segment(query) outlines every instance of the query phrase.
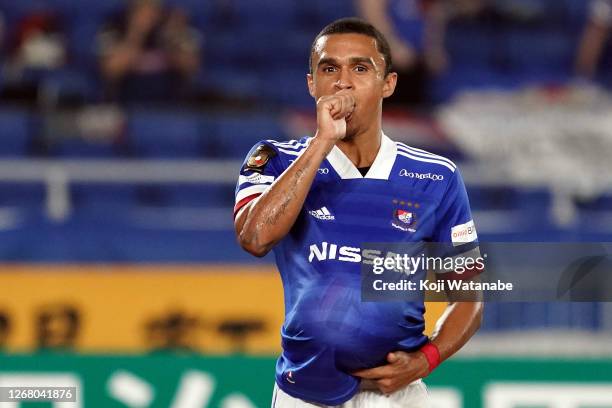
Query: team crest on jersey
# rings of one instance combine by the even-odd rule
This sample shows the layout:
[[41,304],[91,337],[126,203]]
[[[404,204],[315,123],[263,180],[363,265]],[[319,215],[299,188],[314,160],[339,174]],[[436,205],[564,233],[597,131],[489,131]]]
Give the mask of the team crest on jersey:
[[409,209],[401,208],[395,208],[393,215],[393,219],[390,224],[395,228],[407,232],[416,232],[415,226],[416,220],[416,214],[413,209],[415,208],[419,208],[420,204],[407,201],[393,200],[393,204],[402,206],[409,207]]
[[263,144],[258,147],[248,159],[246,164],[246,168],[252,171],[263,173],[266,165],[269,161],[276,153],[272,148],[264,144]]
[[411,225],[414,219],[414,216],[412,212],[409,212],[401,209],[397,209],[395,213],[395,218],[408,226]]

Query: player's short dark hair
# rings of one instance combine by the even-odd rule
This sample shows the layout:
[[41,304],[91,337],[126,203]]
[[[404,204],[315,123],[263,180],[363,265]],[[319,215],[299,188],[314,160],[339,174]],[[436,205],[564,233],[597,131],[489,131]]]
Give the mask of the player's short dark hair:
[[392,58],[389,43],[382,33],[375,27],[366,21],[358,18],[351,17],[339,19],[326,26],[322,30],[315,38],[311,46],[309,58],[309,71],[312,75],[313,69],[312,64],[312,60],[316,43],[321,37],[336,34],[360,34],[376,39],[377,50],[382,54],[385,61],[385,78],[392,70]]

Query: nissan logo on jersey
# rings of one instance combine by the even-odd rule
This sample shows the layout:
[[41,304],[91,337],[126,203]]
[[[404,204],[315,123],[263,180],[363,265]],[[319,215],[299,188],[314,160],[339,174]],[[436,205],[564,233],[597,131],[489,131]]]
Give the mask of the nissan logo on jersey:
[[[308,259],[309,263],[313,263],[313,261],[322,262],[324,261],[335,260],[343,262],[358,263],[373,265],[376,259],[383,258],[394,258],[400,255],[391,251],[384,252],[381,250],[370,248],[363,248],[349,246],[345,246],[333,243],[323,242],[311,244],[309,247],[309,254]],[[397,270],[393,268],[388,268],[391,270]]]
[[401,169],[400,173],[399,171],[399,176],[420,179],[420,180],[429,179],[435,181],[440,181],[444,180],[444,176],[439,174],[425,173],[419,173],[409,172],[409,171],[405,169]]

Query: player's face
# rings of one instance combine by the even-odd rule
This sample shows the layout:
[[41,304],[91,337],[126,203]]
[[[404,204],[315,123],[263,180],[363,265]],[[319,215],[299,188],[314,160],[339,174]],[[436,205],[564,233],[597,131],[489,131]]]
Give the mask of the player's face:
[[382,109],[382,100],[392,94],[396,84],[397,76],[394,72],[385,77],[385,61],[383,55],[378,51],[375,39],[365,35],[364,34],[335,34],[321,37],[316,43],[312,60],[312,75],[308,74],[308,85],[310,93],[316,100],[322,96],[330,95],[347,88],[352,91],[356,100],[355,110],[347,119],[347,137],[353,136],[361,131],[367,130],[378,118]]

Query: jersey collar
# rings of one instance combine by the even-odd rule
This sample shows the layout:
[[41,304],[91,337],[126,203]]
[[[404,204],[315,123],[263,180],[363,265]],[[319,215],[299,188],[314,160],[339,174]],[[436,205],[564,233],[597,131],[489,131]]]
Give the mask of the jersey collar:
[[388,180],[392,168],[395,162],[397,152],[397,148],[395,143],[382,132],[381,139],[381,145],[373,163],[365,177],[363,177],[357,168],[345,154],[335,145],[327,157],[328,162],[340,177],[342,179],[358,179],[360,178]]

